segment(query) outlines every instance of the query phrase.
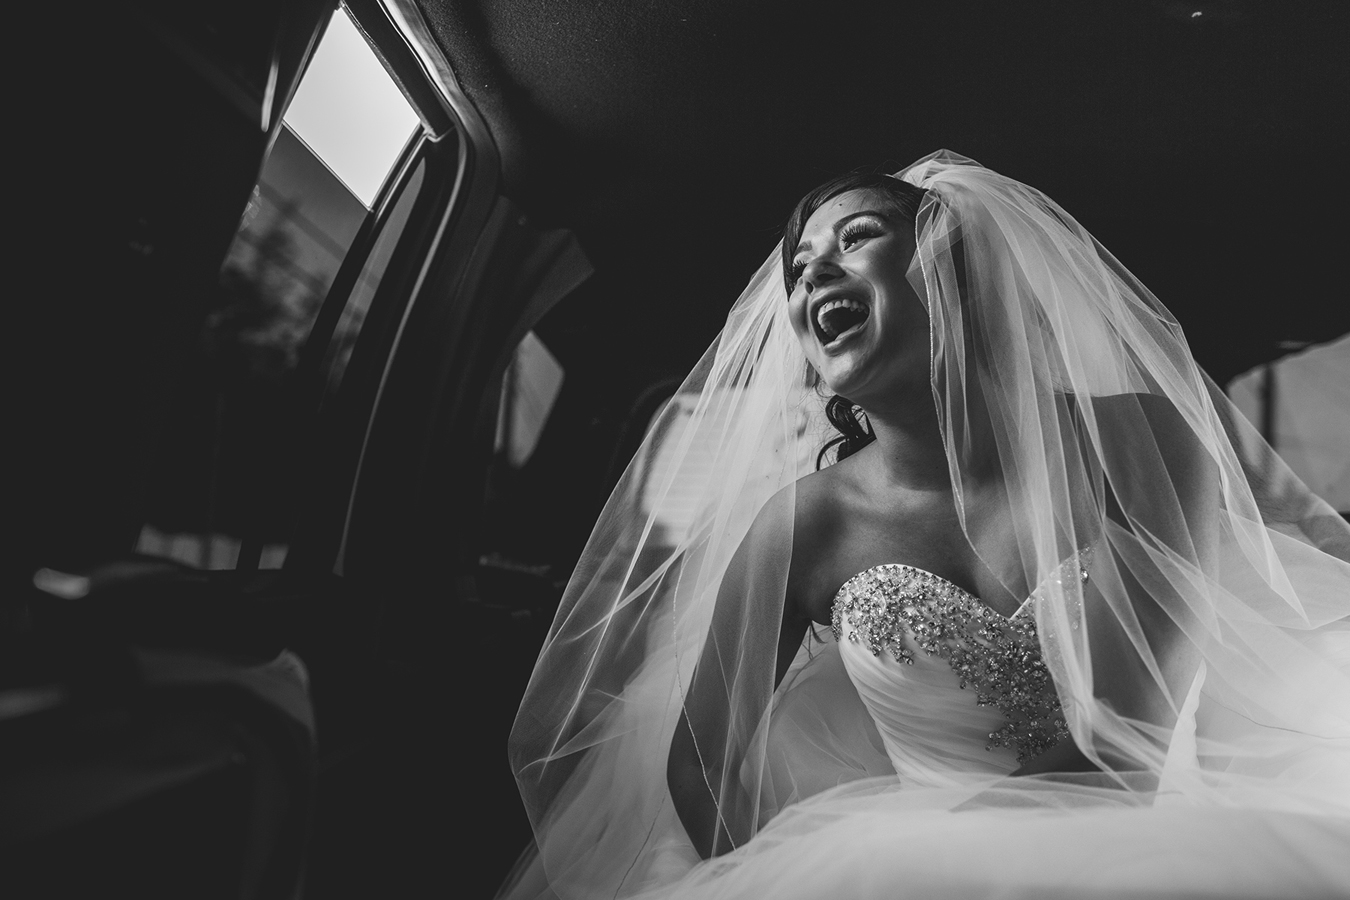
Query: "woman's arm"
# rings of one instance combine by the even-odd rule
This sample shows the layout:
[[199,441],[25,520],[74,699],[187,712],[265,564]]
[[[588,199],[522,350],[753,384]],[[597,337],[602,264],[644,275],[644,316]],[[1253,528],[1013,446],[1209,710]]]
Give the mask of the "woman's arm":
[[[804,638],[809,622],[789,599],[784,599],[781,613],[747,608],[756,572],[788,571],[783,553],[790,553],[791,535],[781,535],[784,512],[777,506],[792,499],[789,491],[785,501],[780,494],[763,511],[731,561],[720,587],[712,624],[674,734],[667,761],[667,779],[674,807],[697,852],[704,859],[729,851],[748,838],[755,800],[744,793],[738,782],[740,763],[736,735],[753,729],[764,709],[730,709],[736,696],[762,694],[764,702],[784,676]],[[773,684],[745,686],[728,679],[744,675],[743,667],[732,663],[746,661],[743,635],[777,628],[778,635]]]
[[[1167,400],[1150,394],[1107,398],[1121,408],[1101,415],[1103,460],[1107,471],[1108,545],[1113,549],[1113,562],[1129,602],[1128,609],[1088,615],[1089,639],[1093,646],[1095,693],[1122,715],[1169,729],[1175,724],[1176,712],[1195,676],[1200,656],[1191,636],[1196,612],[1182,591],[1196,575],[1181,568],[1197,566],[1204,577],[1214,577],[1217,556],[1221,491],[1218,466],[1178,409]],[[1089,604],[1108,605],[1090,580],[1086,598]],[[1134,630],[1147,645],[1139,648],[1125,626],[1131,613],[1135,620]],[[1151,672],[1145,657],[1157,665]]]
[[[1179,570],[1191,564],[1212,575],[1217,552],[1220,487],[1218,468],[1179,410],[1164,398],[1142,393],[1095,399],[1098,451],[1106,477],[1104,548],[1092,566],[1096,575],[1084,587],[1085,610],[1091,656],[1093,695],[1117,714],[1142,725],[1140,732],[1156,743],[1174,727],[1178,710],[1198,667],[1199,653],[1189,632],[1196,612],[1177,586],[1189,577]],[[1068,738],[1018,769],[1014,775],[1091,771],[1099,768]],[[1108,767],[1126,769],[1139,760],[1117,758],[1116,748],[1097,747]]]
[[[736,843],[730,832],[729,822],[719,821],[718,806],[713,792],[718,779],[714,773],[705,771],[686,712],[682,709],[669,754],[667,770],[668,784],[677,813],[700,857],[706,859],[734,848]],[[806,620],[785,615],[780,635],[775,687],[780,682],[803,640],[808,626]]]
[[[1093,694],[1120,715],[1152,727],[1155,733],[1167,733],[1175,725],[1176,711],[1195,674],[1200,656],[1185,628],[1195,615],[1158,563],[1158,555],[1180,557],[1210,572],[1216,556],[1220,488],[1217,467],[1178,410],[1167,400],[1151,395],[1131,394],[1096,399],[1098,452],[1106,474],[1106,520],[1103,524],[1111,565],[1093,564],[1102,573],[1084,586],[1092,664]],[[1014,776],[1101,770],[1069,737],[1013,771]],[[1127,769],[1136,761],[1119,758],[1111,748],[1096,748],[1108,768]],[[1118,576],[1125,603],[1116,591],[1105,597],[1100,586],[1107,572]],[[1151,672],[1146,657],[1155,665]]]

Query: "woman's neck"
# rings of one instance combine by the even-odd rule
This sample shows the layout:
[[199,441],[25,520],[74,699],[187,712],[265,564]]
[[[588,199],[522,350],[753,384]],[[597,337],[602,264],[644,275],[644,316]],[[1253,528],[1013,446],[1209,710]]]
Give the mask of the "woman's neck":
[[[915,491],[951,490],[950,464],[936,409],[930,395],[920,402],[887,409],[865,410],[876,439],[871,455],[876,474],[886,486]],[[957,448],[958,462],[967,488],[997,477],[997,466],[986,416],[972,415],[964,431],[964,446]]]
[[949,466],[936,415],[930,406],[929,415],[868,411],[868,420],[876,438],[870,454],[875,474],[884,486],[907,490],[922,491],[950,490]]

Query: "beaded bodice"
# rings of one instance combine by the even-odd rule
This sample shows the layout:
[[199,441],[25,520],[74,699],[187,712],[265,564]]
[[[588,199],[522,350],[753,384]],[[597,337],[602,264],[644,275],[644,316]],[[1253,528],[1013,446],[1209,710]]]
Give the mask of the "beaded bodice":
[[[895,686],[896,691],[942,693],[942,702],[953,703],[953,688],[966,693],[958,708],[985,738],[984,750],[1014,752],[1018,764],[1038,755],[1069,734],[1052,679],[1043,659],[1029,601],[1009,618],[999,614],[962,588],[932,573],[906,565],[892,564],[869,569],[844,582],[833,601],[832,628],[856,684],[861,678],[871,684],[858,685],[863,696],[888,745],[912,742],[894,732],[913,727],[905,722],[888,729],[888,704],[875,702],[877,678],[912,682]],[[864,648],[876,659],[863,674],[859,660],[849,667],[848,645]],[[1081,554],[1062,567],[1057,578],[1073,565],[1081,579],[1087,579],[1086,558]],[[925,673],[906,673],[918,661]],[[987,714],[961,707],[986,707]],[[910,751],[897,746],[891,757]],[[900,711],[889,709],[891,719]]]

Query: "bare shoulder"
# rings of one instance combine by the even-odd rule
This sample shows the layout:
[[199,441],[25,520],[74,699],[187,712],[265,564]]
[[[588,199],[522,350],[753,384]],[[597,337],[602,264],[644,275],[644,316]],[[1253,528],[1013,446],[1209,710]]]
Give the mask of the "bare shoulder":
[[837,464],[802,477],[773,498],[778,505],[778,522],[791,522],[790,547],[790,563],[787,590],[788,606],[798,618],[820,622],[829,617],[819,600],[833,594],[834,562],[839,552],[838,543],[845,529],[848,512],[848,498],[855,488],[848,466]]
[[750,536],[755,542],[778,541],[798,545],[812,543],[814,537],[828,529],[830,521],[837,516],[840,475],[832,467],[806,475],[781,489],[760,509],[751,528]]
[[733,562],[734,571],[747,577],[773,556],[776,565],[786,565],[788,573],[784,613],[785,617],[828,622],[828,603],[838,585],[841,564],[845,569],[855,561],[841,559],[846,553],[860,487],[856,459],[851,458],[804,476],[780,490],[766,502],[757,515]]
[[823,536],[837,530],[841,517],[845,515],[849,497],[856,486],[847,461],[811,473],[801,478],[791,486],[794,505],[794,533],[810,544],[818,544]]

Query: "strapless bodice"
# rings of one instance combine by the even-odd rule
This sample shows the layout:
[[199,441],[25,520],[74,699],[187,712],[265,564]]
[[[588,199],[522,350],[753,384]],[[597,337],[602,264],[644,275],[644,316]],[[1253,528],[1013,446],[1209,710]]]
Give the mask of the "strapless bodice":
[[[876,725],[900,780],[913,785],[946,786],[1009,772],[1069,734],[1051,676],[1043,660],[1029,599],[1011,618],[1000,615],[964,589],[932,573],[906,565],[891,564],[871,568],[844,582],[833,601],[832,626],[845,668]],[[1086,581],[1086,561],[1080,554],[1065,564],[1056,575],[1075,570]]]

